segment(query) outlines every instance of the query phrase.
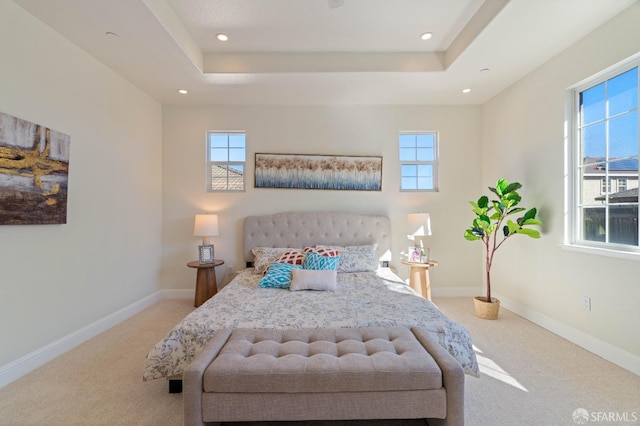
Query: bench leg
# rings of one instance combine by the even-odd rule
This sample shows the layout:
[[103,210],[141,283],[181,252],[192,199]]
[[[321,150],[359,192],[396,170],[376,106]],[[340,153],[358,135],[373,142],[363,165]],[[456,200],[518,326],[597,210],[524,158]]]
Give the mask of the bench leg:
[[169,380],[169,393],[182,393],[182,380]]

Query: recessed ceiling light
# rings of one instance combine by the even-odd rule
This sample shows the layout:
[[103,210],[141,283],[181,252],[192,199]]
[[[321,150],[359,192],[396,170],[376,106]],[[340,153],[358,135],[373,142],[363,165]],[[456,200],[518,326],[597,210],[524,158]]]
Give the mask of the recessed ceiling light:
[[425,32],[419,37],[423,40],[428,40],[432,38],[433,34],[430,32]]
[[105,36],[107,36],[109,38],[114,38],[114,39],[119,37],[118,34],[115,33],[110,31],[106,31],[108,32],[105,32]]
[[189,92],[185,89],[180,89],[179,88],[178,93],[182,94],[186,94]]
[[226,34],[220,33],[216,35],[216,38],[220,41],[226,41],[228,40],[228,36]]
[[470,93],[471,91],[471,89],[470,88],[466,88],[462,90],[462,93]]
[[484,68],[480,69],[480,72],[487,72],[491,69],[487,68]]

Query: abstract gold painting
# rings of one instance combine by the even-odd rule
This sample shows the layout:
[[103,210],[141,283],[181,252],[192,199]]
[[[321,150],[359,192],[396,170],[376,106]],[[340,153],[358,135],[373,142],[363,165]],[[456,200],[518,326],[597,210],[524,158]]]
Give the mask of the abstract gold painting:
[[55,130],[0,112],[0,224],[9,225],[36,224],[65,224],[67,219],[67,202],[70,136]]

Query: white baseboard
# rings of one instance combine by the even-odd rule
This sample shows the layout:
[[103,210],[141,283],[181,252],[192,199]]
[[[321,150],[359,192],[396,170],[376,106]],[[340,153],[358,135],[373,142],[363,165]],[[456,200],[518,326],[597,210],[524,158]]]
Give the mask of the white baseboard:
[[70,350],[149,307],[161,299],[175,298],[180,299],[194,298],[194,290],[160,290],[113,313],[59,339],[10,363],[0,367],[0,388],[16,380]]
[[501,306],[571,342],[635,374],[640,376],[640,357],[617,347],[564,324],[552,318],[542,314],[524,305],[498,294],[493,295],[500,300]]

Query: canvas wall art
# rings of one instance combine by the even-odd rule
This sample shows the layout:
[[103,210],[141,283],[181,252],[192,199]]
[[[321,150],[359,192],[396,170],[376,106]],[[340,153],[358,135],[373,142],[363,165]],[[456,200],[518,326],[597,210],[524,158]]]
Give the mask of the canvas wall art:
[[34,224],[66,224],[70,140],[70,136],[55,130],[0,112],[0,224],[9,225]]
[[295,154],[269,154],[257,153],[255,157],[255,188],[284,188],[307,189],[380,191],[382,179],[382,157],[366,156],[301,155]]

